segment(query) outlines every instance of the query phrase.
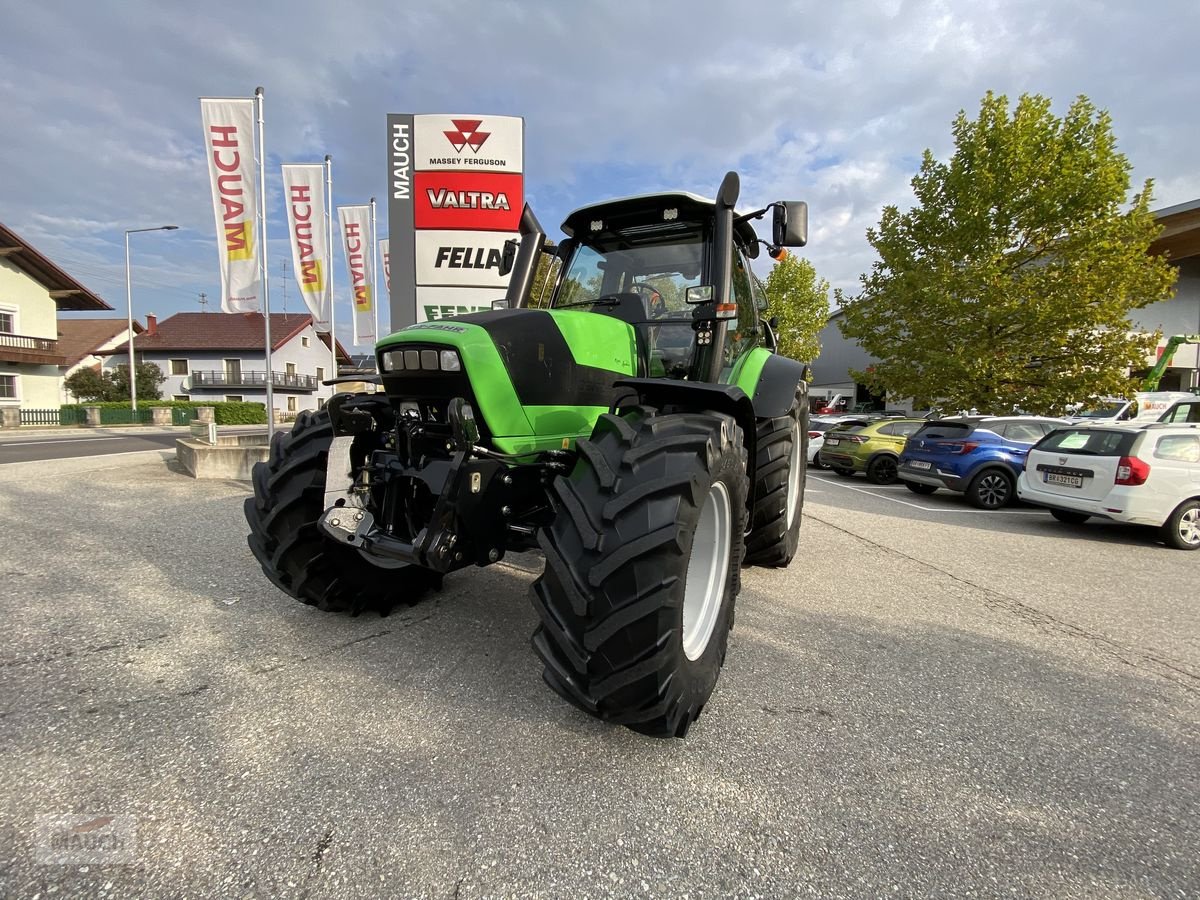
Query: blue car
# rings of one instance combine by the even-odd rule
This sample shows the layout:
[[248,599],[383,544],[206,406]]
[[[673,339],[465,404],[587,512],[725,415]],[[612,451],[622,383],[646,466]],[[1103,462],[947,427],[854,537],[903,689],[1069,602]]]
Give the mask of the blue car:
[[995,417],[951,417],[930,421],[909,438],[898,463],[898,475],[908,489],[918,494],[928,495],[941,488],[963,493],[973,506],[987,511],[1008,506],[1016,497],[1015,487],[1029,449],[1046,434],[1067,424],[1063,419],[1025,416]]

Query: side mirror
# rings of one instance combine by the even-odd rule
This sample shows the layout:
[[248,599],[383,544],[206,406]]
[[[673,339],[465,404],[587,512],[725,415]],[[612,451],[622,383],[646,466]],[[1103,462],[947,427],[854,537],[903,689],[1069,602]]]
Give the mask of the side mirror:
[[499,275],[504,276],[508,275],[514,267],[519,244],[518,239],[507,239],[504,244],[499,267]]
[[707,303],[711,303],[713,299],[713,287],[710,285],[700,285],[688,287],[685,292],[685,300],[688,304],[697,305]]
[[807,244],[808,218],[808,209],[806,201],[779,201],[773,205],[772,242],[777,247],[801,247]]

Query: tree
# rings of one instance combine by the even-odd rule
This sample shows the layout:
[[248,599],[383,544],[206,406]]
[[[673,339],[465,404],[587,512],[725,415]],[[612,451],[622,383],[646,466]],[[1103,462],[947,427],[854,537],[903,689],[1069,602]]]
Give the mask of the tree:
[[85,367],[73,373],[64,380],[64,385],[68,392],[79,401],[86,402],[94,402],[108,400],[111,389],[111,380],[107,378],[96,368]]
[[1117,150],[1109,116],[1080,95],[1061,120],[1052,115],[1048,99],[1024,94],[1011,112],[1006,96],[987,93],[975,121],[960,111],[953,125],[955,152],[947,164],[936,160],[928,149],[912,184],[917,203],[907,213],[886,206],[878,227],[866,235],[879,256],[856,298],[836,297],[843,309],[842,332],[879,360],[870,370],[853,374],[873,389],[957,409],[1005,412],[1015,407],[1038,413],[1061,412],[1067,404],[1134,389],[1127,371],[1143,368],[1157,336],[1130,333],[1129,312],[1169,296],[1176,273],[1163,258],[1146,253],[1159,230],[1149,209],[1153,182],[1128,199],[1130,164]]
[[[167,379],[160,369],[155,363],[140,362],[136,367],[136,378],[137,398],[147,400],[156,400],[161,399],[160,385]],[[113,385],[115,396],[111,399],[118,400],[124,400],[130,397],[130,387],[128,381],[128,365],[117,365],[112,372],[107,374]]]
[[[98,369],[86,368],[79,370],[64,380],[65,388],[80,402],[117,402],[130,399],[127,365],[118,365],[113,372],[101,373]],[[153,400],[161,399],[160,385],[167,379],[157,364],[141,362],[136,365],[138,399]]]
[[829,282],[818,277],[811,262],[789,253],[773,266],[765,285],[770,311],[778,320],[777,336],[779,341],[779,352],[791,358],[810,362],[818,356],[821,350],[818,334],[827,323],[829,315]]

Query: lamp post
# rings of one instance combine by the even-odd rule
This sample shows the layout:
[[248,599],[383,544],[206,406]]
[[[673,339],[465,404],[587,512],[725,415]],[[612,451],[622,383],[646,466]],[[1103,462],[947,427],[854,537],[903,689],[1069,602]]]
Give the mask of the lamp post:
[[132,410],[135,414],[137,410],[136,377],[136,368],[134,354],[134,336],[130,268],[130,252],[129,235],[134,233],[178,230],[176,224],[152,227],[124,230],[125,250],[125,279],[127,295],[128,327],[128,364],[131,404]]

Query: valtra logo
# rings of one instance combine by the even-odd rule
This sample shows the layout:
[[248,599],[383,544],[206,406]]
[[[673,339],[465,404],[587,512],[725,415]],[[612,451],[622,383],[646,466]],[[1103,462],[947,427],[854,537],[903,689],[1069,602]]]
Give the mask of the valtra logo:
[[452,119],[451,122],[456,130],[442,132],[460,155],[465,147],[469,146],[475,154],[479,154],[480,149],[490,136],[490,132],[483,132],[479,130],[483,120],[468,120]]

